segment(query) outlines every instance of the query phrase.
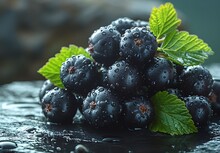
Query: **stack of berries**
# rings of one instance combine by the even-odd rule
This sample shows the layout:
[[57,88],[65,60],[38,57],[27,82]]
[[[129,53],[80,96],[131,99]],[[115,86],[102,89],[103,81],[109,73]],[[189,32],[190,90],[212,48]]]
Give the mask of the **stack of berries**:
[[[65,88],[63,89],[56,87],[47,79],[40,91],[40,99],[43,112],[48,121],[58,123],[72,123],[75,114],[78,108],[87,123],[93,127],[98,128],[111,128],[120,126],[124,126],[130,128],[143,128],[148,127],[155,115],[155,109],[152,104],[151,97],[160,91],[166,91],[170,94],[174,94],[180,99],[185,102],[186,107],[189,111],[196,126],[200,127],[207,124],[212,114],[211,101],[216,102],[217,91],[219,88],[218,82],[214,81],[209,71],[201,65],[189,66],[182,66],[174,63],[156,52],[159,45],[155,37],[149,30],[149,26],[148,22],[142,21],[135,21],[127,17],[117,19],[107,26],[101,27],[94,32],[89,39],[86,51],[91,55],[92,59],[88,58],[83,55],[77,55],[67,59],[62,65],[60,71],[60,78]],[[220,108],[215,105],[213,107],[215,112],[219,112]]]

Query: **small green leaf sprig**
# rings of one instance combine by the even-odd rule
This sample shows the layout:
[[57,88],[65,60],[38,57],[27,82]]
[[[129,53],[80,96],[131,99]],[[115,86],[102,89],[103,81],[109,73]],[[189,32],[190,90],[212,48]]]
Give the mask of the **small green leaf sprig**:
[[162,5],[158,8],[153,8],[149,21],[150,25],[150,31],[155,35],[160,47],[158,47],[158,52],[162,53],[164,57],[178,64],[186,66],[203,64],[202,63],[208,58],[209,55],[213,55],[214,53],[207,43],[200,39],[195,35],[190,35],[188,32],[184,31],[178,31],[177,29],[181,22],[181,21],[182,20],[178,19],[176,11],[171,3],[164,3],[166,4]]

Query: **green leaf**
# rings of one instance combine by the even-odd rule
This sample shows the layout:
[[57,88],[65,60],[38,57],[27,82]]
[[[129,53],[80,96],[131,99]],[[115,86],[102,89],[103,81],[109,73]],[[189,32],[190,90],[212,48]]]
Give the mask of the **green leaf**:
[[38,74],[39,73],[45,77],[45,78],[50,80],[54,85],[60,87],[60,88],[64,88],[64,87],[61,81],[60,76],[60,70],[62,63],[66,61],[67,58],[69,58],[74,55],[78,55],[81,54],[87,57],[88,58],[92,59],[92,58],[86,50],[80,47],[78,47],[74,45],[70,45],[69,47],[62,47],[59,54],[58,52],[55,56],[55,57],[50,58],[46,64],[41,68],[38,70]]
[[152,100],[155,112],[155,117],[152,123],[151,123],[149,127],[151,131],[155,132],[159,132],[166,133],[172,135],[177,135],[190,134],[198,131],[194,123],[190,114],[186,107],[184,102],[180,100],[177,96],[171,94],[167,94],[169,93],[165,91],[161,92],[159,92],[155,94],[152,98]]
[[200,39],[195,35],[191,35],[187,32],[183,31],[178,31],[176,30],[172,32],[168,34],[167,34],[160,48],[164,53],[168,55],[168,59],[169,59],[179,64],[188,66],[191,65],[198,65],[203,63],[208,57],[208,56],[213,54],[214,53],[207,43]]
[[150,31],[159,39],[167,34],[172,31],[176,29],[180,25],[181,21],[182,20],[178,19],[177,14],[175,9],[171,3],[164,3],[166,4],[162,5],[158,8],[153,8],[152,12],[151,13],[149,21],[150,27]]

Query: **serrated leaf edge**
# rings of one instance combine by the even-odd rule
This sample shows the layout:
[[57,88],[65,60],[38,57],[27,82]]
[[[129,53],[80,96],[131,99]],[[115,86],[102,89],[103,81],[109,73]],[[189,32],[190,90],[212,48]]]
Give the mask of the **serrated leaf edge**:
[[[190,124],[190,121],[192,126],[193,124],[193,127],[191,127],[191,132],[190,130],[185,130],[187,129],[183,128],[184,129],[183,131],[179,131],[179,130],[177,127],[176,130],[180,132],[177,132],[172,131],[172,129],[168,126],[171,124],[164,124],[164,121],[160,122],[160,125],[157,126],[153,128],[153,123],[156,122],[157,124],[158,120],[155,120],[150,124],[149,129],[153,132],[160,132],[172,135],[181,135],[194,133],[199,131],[198,130],[194,124],[194,123],[191,116],[188,111],[186,107],[184,114],[185,113],[187,113],[187,114],[190,119],[187,123],[189,122]],[[182,103],[184,104],[184,102],[177,97],[177,96],[169,94],[167,91],[161,91],[156,94],[160,94],[164,93],[166,94],[165,96],[169,96],[170,95],[171,97],[169,101],[175,100],[175,99],[179,101],[180,103],[178,104],[182,106],[181,102]],[[161,124],[165,125],[165,126],[171,130],[168,131],[164,130],[164,128],[159,129],[158,126],[161,127]],[[163,114],[163,117],[168,115],[170,116],[169,114],[165,114],[164,116]],[[164,95],[163,97],[160,97],[160,99],[162,98],[164,99]],[[157,108],[153,107],[156,109],[159,109]],[[174,118],[177,120],[179,119]],[[181,126],[183,125],[178,125]],[[161,113],[163,113],[162,111]]]
[[[156,37],[158,39],[160,39],[162,37],[175,29],[181,24],[181,20],[177,17],[177,14],[175,9],[172,3],[166,2],[168,3],[163,4],[158,8],[154,7],[152,10],[149,21],[150,25],[150,29]],[[165,11],[167,15],[164,18],[164,13]],[[158,18],[161,16],[163,16],[163,18]]]

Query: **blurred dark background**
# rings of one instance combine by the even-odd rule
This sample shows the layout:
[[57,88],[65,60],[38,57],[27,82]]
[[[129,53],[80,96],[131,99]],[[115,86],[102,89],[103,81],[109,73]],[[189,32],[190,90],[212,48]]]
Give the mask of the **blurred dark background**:
[[[102,26],[110,24],[112,20],[126,16],[135,20],[139,19],[144,20],[148,20],[152,8],[168,1],[162,0],[159,1],[149,0],[69,0],[0,0],[0,84],[21,80],[40,80],[45,79],[36,71],[47,62],[48,58],[52,57],[59,51],[61,47],[71,44],[75,44],[78,46],[87,47],[88,38],[92,33],[95,30]],[[220,52],[218,52],[220,45],[218,38],[220,23],[219,17],[220,11],[220,1],[214,0],[210,1],[188,0],[180,1],[170,0],[178,11],[178,15],[182,19],[183,27],[193,34],[197,35],[210,45],[216,53],[215,56],[210,57],[206,62],[207,65],[219,62]]]

